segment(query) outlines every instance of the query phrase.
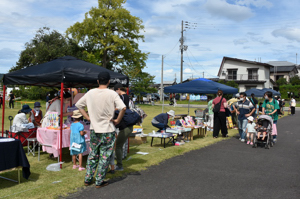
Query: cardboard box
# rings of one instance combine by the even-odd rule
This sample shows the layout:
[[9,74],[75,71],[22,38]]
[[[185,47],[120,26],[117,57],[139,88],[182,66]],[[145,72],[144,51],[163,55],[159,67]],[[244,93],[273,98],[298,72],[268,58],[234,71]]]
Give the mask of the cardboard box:
[[137,145],[145,143],[147,143],[147,137],[144,137],[136,136],[134,137],[129,137],[129,144],[132,145]]

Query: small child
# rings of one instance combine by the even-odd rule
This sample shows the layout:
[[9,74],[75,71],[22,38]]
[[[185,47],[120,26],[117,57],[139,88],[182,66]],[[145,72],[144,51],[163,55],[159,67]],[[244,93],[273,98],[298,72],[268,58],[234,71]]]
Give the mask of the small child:
[[247,144],[253,145],[253,134],[256,134],[255,126],[257,125],[253,122],[254,118],[251,116],[250,116],[247,118],[248,122],[246,129],[247,140]]
[[258,123],[257,132],[258,130],[257,137],[259,140],[261,133],[263,133],[263,137],[262,140],[264,140],[266,136],[266,129],[263,125],[262,121],[259,121]]
[[[73,169],[79,168],[79,171],[85,170],[84,166],[83,168],[82,165],[82,153],[87,150],[86,149],[85,137],[83,136],[87,133],[84,130],[84,126],[80,122],[83,116],[82,115],[79,111],[80,110],[74,110],[73,113],[72,117],[75,121],[72,123],[70,128],[71,130],[70,138],[70,142],[71,146],[75,143],[79,145],[80,146],[79,148],[71,147],[70,151],[70,155],[72,155],[73,165]],[[76,155],[80,156],[79,157],[79,165],[76,165]]]

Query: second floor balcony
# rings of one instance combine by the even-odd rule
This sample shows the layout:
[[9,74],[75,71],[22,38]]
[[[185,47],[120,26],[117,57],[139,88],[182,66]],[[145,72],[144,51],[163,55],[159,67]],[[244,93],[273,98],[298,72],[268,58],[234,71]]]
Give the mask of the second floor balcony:
[[238,74],[236,75],[226,75],[226,80],[230,81],[234,80],[232,81],[255,81],[256,79],[256,82],[259,78],[258,74]]

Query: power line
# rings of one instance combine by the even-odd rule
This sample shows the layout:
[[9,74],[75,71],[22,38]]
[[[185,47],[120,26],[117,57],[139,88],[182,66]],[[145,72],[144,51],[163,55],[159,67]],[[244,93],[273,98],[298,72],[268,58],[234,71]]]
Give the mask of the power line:
[[172,49],[173,50],[169,51],[166,55],[165,53],[165,57],[169,54],[175,49],[179,42],[179,40]]
[[191,54],[197,63],[207,74],[211,76],[216,77],[216,75],[213,75],[208,72],[205,71],[204,67],[200,64],[199,63],[195,57],[193,56],[192,52],[188,49]]

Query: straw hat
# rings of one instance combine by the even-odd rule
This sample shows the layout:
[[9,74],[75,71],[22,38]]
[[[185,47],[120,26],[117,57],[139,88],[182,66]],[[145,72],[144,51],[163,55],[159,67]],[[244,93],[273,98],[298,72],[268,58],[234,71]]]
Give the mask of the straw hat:
[[82,117],[82,115],[79,110],[75,110],[74,112],[73,110],[73,115],[70,117],[74,118],[78,118]]
[[167,112],[167,114],[173,117],[175,117],[175,111],[171,110]]

